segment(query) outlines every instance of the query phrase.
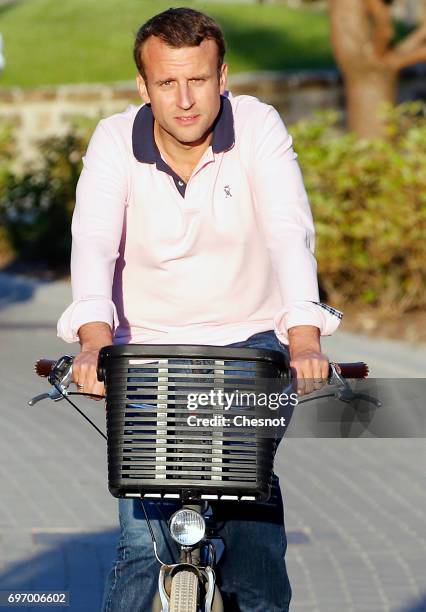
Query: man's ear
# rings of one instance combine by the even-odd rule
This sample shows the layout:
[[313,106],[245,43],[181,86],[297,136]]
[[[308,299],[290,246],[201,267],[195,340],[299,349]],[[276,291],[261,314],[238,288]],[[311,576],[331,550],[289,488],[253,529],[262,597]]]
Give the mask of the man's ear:
[[221,66],[219,79],[220,89],[220,95],[224,95],[225,92],[227,87],[227,81],[228,67],[226,63],[225,63]]
[[142,99],[144,103],[148,104],[150,103],[150,99],[147,88],[146,83],[142,76],[139,74],[137,74],[136,79],[137,86],[139,94]]

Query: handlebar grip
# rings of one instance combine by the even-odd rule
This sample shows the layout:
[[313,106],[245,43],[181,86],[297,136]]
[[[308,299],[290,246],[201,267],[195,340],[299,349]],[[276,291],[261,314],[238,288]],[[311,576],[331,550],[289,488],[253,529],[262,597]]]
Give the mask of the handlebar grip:
[[34,365],[34,369],[37,375],[43,377],[48,377],[51,371],[57,362],[56,360],[43,359],[39,359]]
[[367,364],[363,362],[357,362],[353,363],[336,363],[337,369],[340,370],[341,375],[345,378],[350,378],[354,379],[359,378],[367,378],[369,373],[369,369]]

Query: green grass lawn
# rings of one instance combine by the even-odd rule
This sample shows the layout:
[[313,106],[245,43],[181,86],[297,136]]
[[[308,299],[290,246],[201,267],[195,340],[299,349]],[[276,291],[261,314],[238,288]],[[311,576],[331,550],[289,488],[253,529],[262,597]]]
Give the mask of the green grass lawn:
[[7,66],[0,78],[0,87],[20,86],[25,87],[53,84],[87,82],[105,82],[133,79],[135,72],[132,56],[134,34],[140,25],[151,16],[171,6],[194,6],[218,19],[224,30],[228,45],[227,59],[232,73],[253,70],[276,70],[321,67],[334,65],[330,46],[327,15],[306,10],[293,10],[277,4],[271,5],[195,2],[191,0],[180,2],[169,0],[20,0],[9,5],[0,6],[0,30],[3,34]]

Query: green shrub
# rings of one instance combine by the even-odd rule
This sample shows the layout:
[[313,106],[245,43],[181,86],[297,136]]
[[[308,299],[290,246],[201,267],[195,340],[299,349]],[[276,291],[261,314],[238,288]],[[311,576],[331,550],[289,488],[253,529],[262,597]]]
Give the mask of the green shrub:
[[0,196],[2,193],[2,189],[6,179],[10,172],[11,165],[15,151],[15,145],[13,137],[14,124],[5,122],[0,125]]
[[[13,136],[14,128],[12,123],[3,122],[0,126],[0,201],[4,198],[6,191],[6,186],[11,175],[11,169],[13,158],[15,151],[15,144]],[[9,238],[7,229],[1,222],[0,217],[0,265],[9,261],[13,256],[13,248]]]
[[8,239],[19,258],[43,261],[52,266],[60,266],[69,262],[71,240],[70,225],[75,198],[75,190],[82,164],[81,159],[86,149],[88,137],[88,131],[75,129],[64,137],[50,138],[40,142],[41,167],[33,170],[28,170],[21,175],[8,174],[3,183],[3,192],[0,198],[0,221],[7,233]]
[[409,103],[387,112],[387,139],[357,140],[353,134],[341,134],[336,129],[338,117],[337,113],[324,113],[312,121],[302,121],[291,128],[296,145],[315,219],[317,234],[317,257],[321,283],[330,301],[343,307],[347,304],[367,304],[396,313],[426,306],[425,278],[426,244],[426,107],[420,103]]

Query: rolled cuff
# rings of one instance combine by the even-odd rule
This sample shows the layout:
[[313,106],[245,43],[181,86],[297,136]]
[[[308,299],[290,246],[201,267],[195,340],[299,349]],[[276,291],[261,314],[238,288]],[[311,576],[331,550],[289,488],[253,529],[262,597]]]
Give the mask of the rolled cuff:
[[90,297],[75,301],[64,311],[59,320],[57,326],[57,336],[66,342],[70,343],[79,341],[78,332],[79,328],[86,323],[95,322],[104,322],[110,325],[112,332],[118,325],[118,317],[115,305],[112,301],[101,297]]
[[333,334],[338,327],[343,317],[342,312],[326,304],[318,302],[301,301],[289,304],[278,313],[274,319],[274,326],[275,332],[279,340],[284,344],[288,344],[288,330],[292,327],[303,325],[310,325],[319,328],[321,336],[328,336]]

